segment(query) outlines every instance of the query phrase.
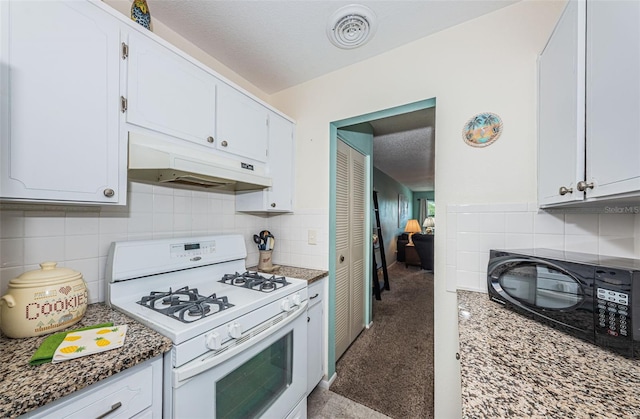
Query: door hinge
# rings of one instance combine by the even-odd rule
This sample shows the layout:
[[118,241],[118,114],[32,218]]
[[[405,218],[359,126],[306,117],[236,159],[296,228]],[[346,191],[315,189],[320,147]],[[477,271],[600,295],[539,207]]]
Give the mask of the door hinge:
[[121,96],[120,100],[121,108],[121,112],[124,113],[127,111],[127,107],[128,103],[127,99],[123,96]]

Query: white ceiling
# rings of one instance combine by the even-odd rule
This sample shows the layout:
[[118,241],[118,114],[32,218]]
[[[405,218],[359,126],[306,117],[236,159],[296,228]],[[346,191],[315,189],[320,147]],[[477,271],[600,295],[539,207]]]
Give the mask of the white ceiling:
[[[519,0],[367,0],[357,2],[370,8],[377,18],[377,31],[368,43],[358,48],[345,50],[335,47],[329,40],[326,33],[327,23],[336,10],[355,1],[327,0],[147,0],[152,17],[159,20],[266,93],[271,94],[339,69],[514,3]],[[377,138],[374,143],[374,164],[393,178],[416,191],[433,189],[433,163],[429,173],[422,171],[422,164],[433,161],[433,121],[424,126],[425,115],[413,114],[418,123],[409,116],[387,119],[372,123]],[[416,153],[424,143],[431,144],[427,149],[430,154]]]

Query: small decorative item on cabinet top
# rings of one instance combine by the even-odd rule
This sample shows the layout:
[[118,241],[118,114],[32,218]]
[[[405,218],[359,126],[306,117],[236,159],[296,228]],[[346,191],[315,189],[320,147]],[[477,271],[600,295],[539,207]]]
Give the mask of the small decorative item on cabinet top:
[[151,20],[149,8],[147,4],[146,0],[134,0],[131,7],[131,19],[144,27],[149,30],[151,30]]
[[485,112],[476,115],[470,119],[464,126],[462,134],[465,142],[469,145],[475,147],[484,147],[489,145],[496,141],[501,136],[503,125],[501,118],[496,114]]

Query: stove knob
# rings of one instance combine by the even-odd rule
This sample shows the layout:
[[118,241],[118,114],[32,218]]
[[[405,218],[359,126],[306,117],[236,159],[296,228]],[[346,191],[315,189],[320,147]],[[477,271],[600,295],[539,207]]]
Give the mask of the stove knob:
[[236,322],[232,322],[234,323],[228,325],[228,330],[229,336],[235,339],[240,338],[242,334],[242,328],[240,324]]
[[211,350],[217,350],[221,348],[222,344],[222,339],[221,337],[218,333],[214,332],[207,335],[206,334],[205,340],[206,346]]
[[301,304],[301,297],[299,293],[296,293],[296,294],[292,296],[292,301],[293,305],[298,306]]
[[281,309],[286,312],[291,311],[292,309],[291,304],[291,300],[290,302],[289,298],[285,298],[281,303]]

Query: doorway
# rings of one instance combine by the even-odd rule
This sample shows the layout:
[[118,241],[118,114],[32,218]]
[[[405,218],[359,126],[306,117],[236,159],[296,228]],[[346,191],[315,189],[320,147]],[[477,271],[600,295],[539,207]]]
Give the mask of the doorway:
[[[356,149],[364,155],[368,165],[366,182],[368,193],[364,199],[365,226],[371,226],[372,186],[373,165],[370,163],[373,156],[373,129],[366,130],[367,123],[384,118],[436,107],[436,98],[425,100],[343,120],[332,122],[330,126],[330,201],[329,216],[330,220],[329,241],[329,272],[330,276],[329,289],[328,336],[328,377],[332,380],[335,374],[336,355],[336,284],[337,254],[336,250],[337,224],[336,210],[337,206],[336,181],[338,137],[338,132],[346,144]],[[365,325],[371,324],[372,303],[371,292],[372,269],[365,269],[364,286]],[[365,228],[364,243],[372,243],[372,228]],[[364,266],[372,267],[371,252],[366,251],[365,255]],[[346,127],[356,127],[346,132],[344,132]]]

